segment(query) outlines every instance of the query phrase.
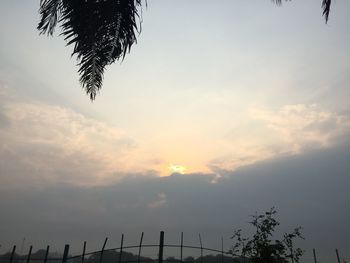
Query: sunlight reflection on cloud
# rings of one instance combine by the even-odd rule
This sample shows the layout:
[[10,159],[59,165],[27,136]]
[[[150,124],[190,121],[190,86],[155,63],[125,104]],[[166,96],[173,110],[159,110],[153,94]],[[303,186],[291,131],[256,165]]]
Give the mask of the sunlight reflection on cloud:
[[[350,132],[350,121],[348,116],[321,109],[316,105],[297,104],[284,106],[277,110],[258,108],[250,108],[247,113],[242,114],[246,125],[239,123],[239,129],[233,129],[231,135],[220,138],[217,134],[211,138],[205,133],[189,125],[179,130],[163,130],[160,126],[151,140],[130,137],[128,133],[105,122],[99,121],[65,107],[52,105],[34,101],[24,102],[14,96],[0,108],[0,118],[2,122],[0,129],[0,138],[2,142],[0,149],[1,165],[5,176],[1,179],[3,185],[17,185],[18,179],[22,184],[30,183],[40,185],[60,183],[86,186],[107,185],[117,181],[129,174],[167,176],[173,173],[186,174],[199,173],[214,173],[217,178],[229,171],[261,161],[288,155],[300,154],[311,149],[330,147],[340,138]],[[6,98],[6,91],[1,96]]]

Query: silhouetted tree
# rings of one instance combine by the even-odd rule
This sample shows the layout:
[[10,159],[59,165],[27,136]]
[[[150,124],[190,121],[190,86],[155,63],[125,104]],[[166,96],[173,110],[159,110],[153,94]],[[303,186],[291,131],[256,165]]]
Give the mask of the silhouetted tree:
[[274,218],[276,212],[275,208],[271,208],[271,210],[259,215],[257,213],[253,215],[253,219],[250,223],[255,229],[254,235],[250,238],[243,237],[241,229],[235,230],[232,237],[235,241],[232,247],[232,254],[236,256],[241,256],[255,263],[269,263],[298,262],[303,253],[303,251],[299,248],[295,248],[293,242],[297,238],[303,238],[301,234],[301,227],[295,228],[292,233],[285,233],[282,240],[270,240],[273,236],[275,229],[280,223]]
[[[62,34],[69,45],[73,44],[74,47],[72,55],[76,55],[78,60],[80,80],[82,86],[90,97],[91,101],[95,99],[97,92],[102,88],[103,74],[106,66],[114,62],[125,57],[126,52],[130,51],[131,46],[136,42],[136,37],[135,32],[139,32],[139,10],[142,4],[142,0],[40,0],[40,11],[41,19],[37,29],[43,34],[52,35],[57,24],[60,23],[62,30]],[[323,13],[327,23],[329,16],[331,0],[322,0]],[[271,0],[280,5],[283,0]]]
[[192,256],[187,256],[184,260],[184,262],[194,262],[195,260],[196,259]]

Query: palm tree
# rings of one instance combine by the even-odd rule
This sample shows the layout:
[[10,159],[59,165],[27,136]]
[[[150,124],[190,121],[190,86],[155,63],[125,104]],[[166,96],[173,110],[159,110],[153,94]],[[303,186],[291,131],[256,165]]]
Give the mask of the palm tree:
[[[68,45],[74,44],[72,56],[76,55],[78,60],[80,79],[80,83],[90,97],[91,101],[95,99],[97,92],[102,88],[103,74],[106,66],[120,59],[124,59],[126,53],[130,51],[131,46],[136,42],[136,33],[140,31],[140,18],[139,11],[142,6],[142,0],[41,0],[39,12],[42,17],[37,27],[41,34],[52,35],[58,23],[61,25],[62,33]],[[327,23],[330,10],[331,0],[322,0],[323,13]],[[282,0],[271,0],[277,4],[282,4]]]

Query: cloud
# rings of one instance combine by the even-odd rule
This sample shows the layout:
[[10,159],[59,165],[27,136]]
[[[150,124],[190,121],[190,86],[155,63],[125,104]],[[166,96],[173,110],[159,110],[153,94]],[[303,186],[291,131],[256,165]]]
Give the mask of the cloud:
[[42,186],[46,184],[63,183],[83,185],[94,185],[103,184],[120,179],[125,173],[132,170],[136,173],[145,173],[153,166],[147,167],[148,160],[140,155],[137,142],[123,131],[104,122],[98,121],[68,108],[54,105],[50,105],[36,101],[23,102],[14,96],[6,96],[6,90],[2,89],[1,99],[5,102],[0,108],[0,141],[1,187],[22,187],[27,184]]
[[224,175],[229,171],[235,170],[241,167],[249,165],[266,160],[279,158],[285,156],[300,154],[317,149],[325,149],[333,147],[342,142],[346,141],[350,133],[350,115],[342,114],[323,109],[314,104],[310,105],[304,104],[293,104],[289,105],[285,105],[276,110],[265,108],[252,107],[247,110],[246,117],[225,135],[220,143],[222,149],[220,154],[213,158],[208,163],[208,167],[219,177]]
[[158,199],[148,204],[149,207],[153,209],[160,208],[166,205],[167,201],[167,199],[166,194],[162,192],[158,194]]
[[285,105],[277,111],[264,110],[255,108],[251,109],[251,117],[257,120],[263,121],[271,131],[274,131],[276,136],[283,141],[292,153],[299,153],[310,147],[327,147],[331,145],[333,141],[338,137],[350,131],[350,120],[349,116],[343,116],[336,113],[322,110],[316,105],[295,104],[293,105]]
[[0,107],[0,129],[3,128],[5,128],[9,123],[7,116],[3,114],[3,109],[2,111]]

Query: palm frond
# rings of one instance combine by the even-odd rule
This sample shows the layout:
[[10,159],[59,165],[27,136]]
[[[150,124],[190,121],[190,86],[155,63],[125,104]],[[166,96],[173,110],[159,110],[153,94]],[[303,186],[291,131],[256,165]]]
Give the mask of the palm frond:
[[[330,11],[331,4],[332,0],[322,0],[322,7],[323,11],[322,15],[325,17],[326,23],[328,22]],[[270,0],[277,5],[282,5],[283,0]],[[290,0],[284,0],[287,1],[292,1]]]
[[[282,2],[283,0],[271,0],[272,2],[278,5],[282,5]],[[286,1],[291,1],[289,0],[284,0]]]
[[328,22],[330,10],[331,4],[331,0],[323,0],[322,4],[323,14],[324,18],[325,16],[326,23]]
[[39,12],[41,16],[41,20],[38,25],[37,29],[39,30],[41,34],[43,34],[47,33],[48,35],[52,35],[57,24],[61,9],[62,9],[62,1],[60,0],[41,0],[40,3],[40,7]]
[[[123,59],[132,46],[136,41],[136,33],[138,30],[137,20],[139,20],[138,9],[141,5],[141,0],[59,0],[61,4],[59,6],[59,12],[61,16],[58,20],[61,24],[62,34],[67,42],[67,45],[74,45],[72,56],[77,55],[81,85],[89,95],[91,100],[94,100],[98,91],[102,88],[103,75],[106,66],[112,63],[116,60]],[[57,17],[54,24],[50,22],[50,17],[53,12],[53,5],[57,0],[43,0],[41,7],[42,21],[38,28],[45,32],[52,25],[57,25]]]

